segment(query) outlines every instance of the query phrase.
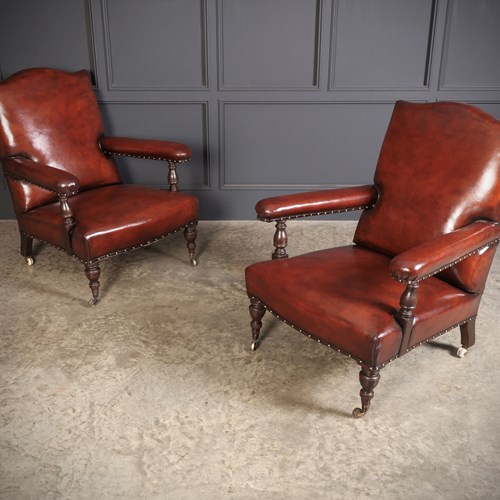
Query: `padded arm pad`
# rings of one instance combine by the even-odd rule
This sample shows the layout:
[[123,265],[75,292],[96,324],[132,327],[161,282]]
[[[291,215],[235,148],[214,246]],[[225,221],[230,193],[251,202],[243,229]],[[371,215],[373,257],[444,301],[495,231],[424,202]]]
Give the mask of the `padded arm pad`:
[[151,159],[178,162],[184,162],[189,160],[192,155],[191,149],[187,146],[183,144],[174,142],[155,140],[136,139],[121,137],[102,137],[100,141],[101,150],[108,154],[116,154],[126,156]]
[[406,283],[420,281],[454,265],[484,248],[498,243],[500,239],[500,224],[487,221],[477,221],[465,227],[438,237],[406,251],[393,258],[390,264],[390,272],[396,280]]
[[374,205],[378,197],[378,192],[374,185],[360,186],[286,195],[268,198],[259,201],[255,208],[259,219],[265,221],[301,217],[312,215],[317,215],[361,209]]
[[5,174],[38,186],[60,195],[72,196],[78,192],[79,186],[78,178],[72,174],[60,169],[56,168],[22,157],[12,157],[3,160],[3,169]]

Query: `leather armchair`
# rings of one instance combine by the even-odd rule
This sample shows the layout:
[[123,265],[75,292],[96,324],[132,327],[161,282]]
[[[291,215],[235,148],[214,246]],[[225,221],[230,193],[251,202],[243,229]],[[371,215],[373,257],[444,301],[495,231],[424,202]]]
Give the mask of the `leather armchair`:
[[[32,247],[33,239],[40,240],[66,252],[82,262],[92,293],[91,305],[95,305],[99,297],[100,261],[115,255],[148,245],[180,230],[184,231],[191,264],[196,265],[195,255],[198,217],[198,198],[178,192],[177,164],[187,162],[191,156],[191,149],[183,144],[166,141],[137,139],[105,136],[96,99],[86,72],[69,73],[46,68],[23,70],[0,83],[0,156],[16,214],[21,238],[21,252],[29,265],[33,265]],[[163,161],[167,163],[169,190],[123,184],[113,157],[119,155]]]
[[[349,356],[360,364],[361,407],[353,410],[353,417],[361,417],[368,411],[383,367],[415,348],[456,327],[461,327],[461,346],[456,353],[462,357],[475,342],[475,322],[490,266],[500,239],[500,122],[478,109],[468,105],[455,103],[414,104],[400,101],[396,104],[381,151],[372,185],[281,196],[260,200],[256,206],[257,217],[263,221],[276,223],[272,260],[251,265],[246,270],[246,287],[249,294],[253,351],[258,347],[263,315],[267,309],[286,323],[315,341]],[[354,237],[353,245],[328,249],[288,258],[286,224],[289,219],[344,211],[363,210]]]

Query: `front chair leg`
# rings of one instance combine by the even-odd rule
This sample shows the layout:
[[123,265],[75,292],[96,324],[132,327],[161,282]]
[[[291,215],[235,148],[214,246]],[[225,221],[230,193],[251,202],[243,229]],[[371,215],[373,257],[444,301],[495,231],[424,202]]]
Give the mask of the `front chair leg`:
[[264,315],[266,310],[264,306],[257,298],[251,297],[250,302],[249,310],[252,320],[250,324],[252,331],[252,341],[251,348],[253,352],[258,348],[260,332],[262,325],[262,318]]
[[99,280],[101,270],[97,262],[92,263],[85,263],[85,274],[89,282],[89,286],[91,289],[93,297],[89,302],[89,306],[94,306],[97,304],[99,295],[99,289],[100,285]]
[[362,365],[362,369],[359,373],[359,379],[362,387],[360,393],[362,408],[355,408],[352,413],[352,417],[359,418],[366,414],[370,407],[372,399],[374,395],[373,389],[376,387],[380,379],[379,369],[370,367],[366,365]]
[[190,261],[193,266],[197,266],[197,261],[195,257],[196,245],[195,241],[197,237],[197,221],[192,221],[194,222],[189,223],[184,230],[184,236],[186,240],[187,244],[187,248],[189,253]]
[[31,266],[34,264],[34,260],[32,254],[33,238],[23,233],[20,233],[21,241],[21,247],[20,251],[22,256],[25,257],[25,260],[28,265]]
[[461,347],[457,351],[457,357],[464,357],[470,347],[472,347],[475,343],[475,327],[476,317],[465,323],[460,325],[461,339]]

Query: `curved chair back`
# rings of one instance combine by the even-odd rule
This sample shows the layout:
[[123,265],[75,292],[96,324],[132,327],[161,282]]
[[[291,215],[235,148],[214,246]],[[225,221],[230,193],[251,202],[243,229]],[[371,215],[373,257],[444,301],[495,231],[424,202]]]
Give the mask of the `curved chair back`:
[[[442,102],[424,105],[405,102],[397,102],[384,140],[375,174],[374,181],[379,191],[379,198],[374,208],[363,211],[354,238],[355,243],[371,248],[392,256],[436,237],[467,225],[476,220],[499,221],[500,203],[500,122],[478,109],[465,104]],[[442,279],[466,291],[481,293],[495,252],[495,247],[480,253],[439,274]]]
[[[86,71],[70,73],[44,68],[36,68],[22,71],[0,83],[0,158],[18,155],[23,155],[33,160],[74,174],[80,181],[80,190],[122,182],[114,160],[104,155],[98,145],[99,138],[103,133],[103,126],[95,96]],[[22,213],[57,199],[54,194],[26,182],[20,182],[7,178],[16,213]]]

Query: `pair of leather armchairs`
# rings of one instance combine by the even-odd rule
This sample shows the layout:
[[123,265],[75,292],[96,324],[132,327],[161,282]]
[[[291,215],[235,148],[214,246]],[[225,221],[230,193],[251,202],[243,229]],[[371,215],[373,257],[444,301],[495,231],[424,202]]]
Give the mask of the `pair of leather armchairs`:
[[[500,122],[474,107],[455,103],[416,104],[397,102],[384,142],[372,185],[262,199],[256,206],[258,219],[276,224],[272,260],[251,265],[245,271],[250,307],[253,351],[258,347],[263,315],[267,310],[313,340],[352,357],[360,364],[361,406],[352,412],[358,418],[368,411],[382,367],[416,347],[453,328],[460,327],[462,344],[460,356],[475,342],[475,321],[486,280],[500,237]],[[91,305],[95,305],[99,296],[99,261],[148,244],[183,229],[192,265],[196,265],[195,253],[198,216],[198,199],[178,191],[177,164],[189,160],[192,151],[186,145],[171,142],[106,137],[93,91],[86,72],[69,73],[48,69],[34,69],[22,71],[0,83],[0,155],[16,213],[21,237],[21,253],[32,266],[32,241],[37,238],[81,260],[92,291]],[[288,258],[286,226],[288,219],[362,209],[353,244]],[[166,161],[169,191],[123,184],[112,155],[121,155]]]

